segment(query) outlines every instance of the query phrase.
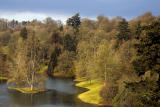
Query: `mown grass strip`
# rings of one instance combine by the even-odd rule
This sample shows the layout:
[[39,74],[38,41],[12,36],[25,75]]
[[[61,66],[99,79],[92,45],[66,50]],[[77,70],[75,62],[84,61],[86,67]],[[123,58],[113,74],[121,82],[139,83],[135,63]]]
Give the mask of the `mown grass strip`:
[[78,97],[79,99],[87,103],[95,104],[98,105],[102,105],[100,103],[102,99],[101,98],[99,95],[100,90],[101,90],[103,85],[101,81],[99,80],[91,80],[91,84],[89,80],[88,82],[85,78],[81,78],[79,79],[74,80],[79,82],[80,83],[76,83],[76,86],[89,89],[89,91],[79,94]]

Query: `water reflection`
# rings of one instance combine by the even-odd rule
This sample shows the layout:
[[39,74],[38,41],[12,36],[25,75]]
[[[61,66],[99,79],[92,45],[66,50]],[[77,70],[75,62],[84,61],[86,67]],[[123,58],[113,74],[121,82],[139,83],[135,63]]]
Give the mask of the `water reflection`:
[[23,94],[17,91],[13,90],[11,90],[7,89],[7,86],[5,82],[0,82],[0,107],[95,107],[95,106],[81,102],[76,96],[77,96],[77,94],[85,90],[74,86],[74,82],[72,80],[59,78],[52,79],[50,78],[46,83],[45,87],[50,89],[52,90],[47,92],[36,94]]

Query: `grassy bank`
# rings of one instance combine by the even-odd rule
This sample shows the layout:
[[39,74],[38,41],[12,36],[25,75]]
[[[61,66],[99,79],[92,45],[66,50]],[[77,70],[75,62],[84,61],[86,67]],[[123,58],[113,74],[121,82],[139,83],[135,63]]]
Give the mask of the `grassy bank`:
[[8,87],[8,89],[10,89],[18,91],[22,93],[29,94],[34,94],[43,92],[50,91],[48,89],[36,88],[32,89],[34,90],[29,90],[31,89],[27,87],[27,88],[13,87]]
[[81,78],[81,79],[78,79],[74,80],[79,82],[77,83],[76,86],[89,89],[89,91],[79,94],[78,97],[79,99],[87,103],[96,104],[96,105],[100,105],[101,100],[101,96],[100,98],[99,93],[103,85],[101,81],[99,80],[92,80],[90,85],[90,81],[85,80],[87,79]]
[[54,72],[53,75],[55,77],[60,77],[69,78],[73,78],[75,76],[72,74],[67,73],[69,74],[67,74],[59,72]]
[[46,65],[42,65],[41,70],[37,72],[39,74],[44,73],[48,68],[48,66]]

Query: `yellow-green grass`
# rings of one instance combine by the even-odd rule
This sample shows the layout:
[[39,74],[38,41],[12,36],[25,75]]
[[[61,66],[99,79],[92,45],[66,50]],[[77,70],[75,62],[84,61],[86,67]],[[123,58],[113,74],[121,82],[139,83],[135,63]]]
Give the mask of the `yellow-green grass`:
[[81,77],[83,78],[77,78],[73,81],[79,82],[82,82],[87,81],[85,77]]
[[90,81],[88,81],[84,78],[80,78],[82,79],[78,79],[74,80],[80,82],[76,84],[76,86],[89,89],[89,90],[85,92],[78,95],[78,98],[83,101],[87,103],[95,104],[98,105],[102,105],[100,103],[102,99],[101,98],[99,95],[99,93],[103,85],[101,81],[99,80],[92,80],[90,85]]
[[8,89],[10,89],[18,91],[22,93],[29,94],[34,94],[43,92],[50,91],[48,89],[40,88],[34,88],[32,91],[31,89],[27,87],[23,88],[17,87],[8,87]]
[[8,46],[3,46],[2,49],[3,54],[8,54]]
[[0,80],[7,80],[9,78],[5,77],[0,77]]
[[40,71],[36,72],[39,73],[44,73],[48,68],[47,64],[46,66],[43,66]]

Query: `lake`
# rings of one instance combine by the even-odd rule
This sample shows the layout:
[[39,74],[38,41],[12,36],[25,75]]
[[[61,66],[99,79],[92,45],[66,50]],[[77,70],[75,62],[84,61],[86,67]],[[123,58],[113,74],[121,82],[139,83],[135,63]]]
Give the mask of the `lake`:
[[61,78],[50,78],[46,81],[45,86],[46,88],[52,90],[47,92],[36,94],[30,95],[32,94],[24,94],[14,90],[11,90],[7,88],[8,86],[5,81],[0,81],[0,107],[97,107],[94,105],[88,104],[81,101],[77,98],[77,95],[88,90],[81,88],[75,86],[75,82],[71,79]]

